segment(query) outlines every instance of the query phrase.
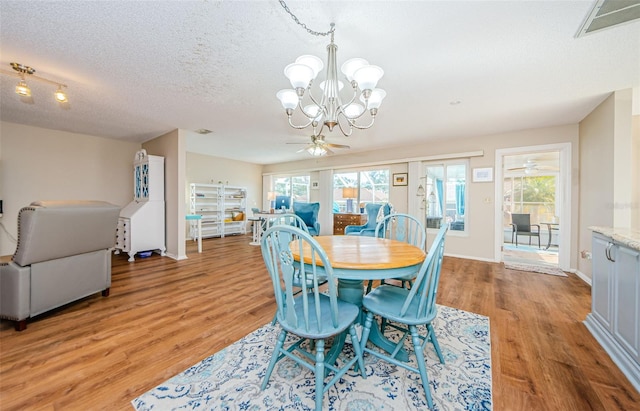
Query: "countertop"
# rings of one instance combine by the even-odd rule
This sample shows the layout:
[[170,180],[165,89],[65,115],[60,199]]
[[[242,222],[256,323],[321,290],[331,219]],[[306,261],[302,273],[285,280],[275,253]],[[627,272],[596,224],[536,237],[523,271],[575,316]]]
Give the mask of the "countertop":
[[625,228],[604,227],[596,226],[592,226],[588,228],[593,231],[601,234],[605,236],[609,237],[618,242],[630,248],[640,251],[640,230]]

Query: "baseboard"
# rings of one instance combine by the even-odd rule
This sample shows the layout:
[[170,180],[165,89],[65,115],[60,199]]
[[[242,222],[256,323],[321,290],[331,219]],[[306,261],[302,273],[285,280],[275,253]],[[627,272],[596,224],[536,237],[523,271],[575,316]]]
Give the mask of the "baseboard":
[[590,312],[583,323],[597,341],[634,387],[640,394],[640,364],[629,355],[624,349],[615,339],[609,331],[594,317]]
[[475,260],[479,261],[496,263],[500,263],[500,261],[497,261],[493,259],[480,258],[480,257],[473,256],[459,255],[455,254],[445,253],[444,255],[448,257],[451,257],[465,259]]
[[590,286],[592,285],[592,279],[583,273],[578,270],[572,269],[568,272],[571,272],[581,279]]

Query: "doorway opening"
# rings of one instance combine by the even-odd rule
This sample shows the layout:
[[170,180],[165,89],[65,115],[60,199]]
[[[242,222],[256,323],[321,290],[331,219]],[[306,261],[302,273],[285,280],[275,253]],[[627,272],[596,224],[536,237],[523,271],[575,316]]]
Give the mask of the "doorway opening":
[[567,193],[569,185],[570,143],[496,150],[496,260],[512,264],[523,264],[564,269],[568,267],[568,235],[569,225],[561,225],[561,221],[568,221],[570,206]]

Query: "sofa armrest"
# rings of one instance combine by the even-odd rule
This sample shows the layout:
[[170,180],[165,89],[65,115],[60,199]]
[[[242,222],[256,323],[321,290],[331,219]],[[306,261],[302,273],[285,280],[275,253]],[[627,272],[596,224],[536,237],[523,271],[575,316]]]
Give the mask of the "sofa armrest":
[[0,318],[16,321],[27,319],[30,315],[30,292],[31,286],[30,271],[30,267],[22,267],[12,261],[7,263],[0,263]]

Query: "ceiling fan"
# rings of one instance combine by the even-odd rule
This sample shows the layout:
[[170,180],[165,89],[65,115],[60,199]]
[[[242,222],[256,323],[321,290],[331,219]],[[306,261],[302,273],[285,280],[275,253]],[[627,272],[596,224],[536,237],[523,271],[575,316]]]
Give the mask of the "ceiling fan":
[[[302,152],[306,151],[313,156],[321,156],[329,154],[335,154],[330,148],[337,149],[348,149],[351,147],[347,145],[329,143],[325,141],[325,136],[321,134],[319,135],[311,135],[311,143],[304,148],[297,151],[298,152]],[[286,143],[289,144],[308,144],[306,143]]]
[[552,170],[557,171],[557,167],[552,166],[540,165],[531,159],[527,159],[523,164],[522,167],[507,168],[508,171],[524,171],[525,174],[534,174],[542,170]]

